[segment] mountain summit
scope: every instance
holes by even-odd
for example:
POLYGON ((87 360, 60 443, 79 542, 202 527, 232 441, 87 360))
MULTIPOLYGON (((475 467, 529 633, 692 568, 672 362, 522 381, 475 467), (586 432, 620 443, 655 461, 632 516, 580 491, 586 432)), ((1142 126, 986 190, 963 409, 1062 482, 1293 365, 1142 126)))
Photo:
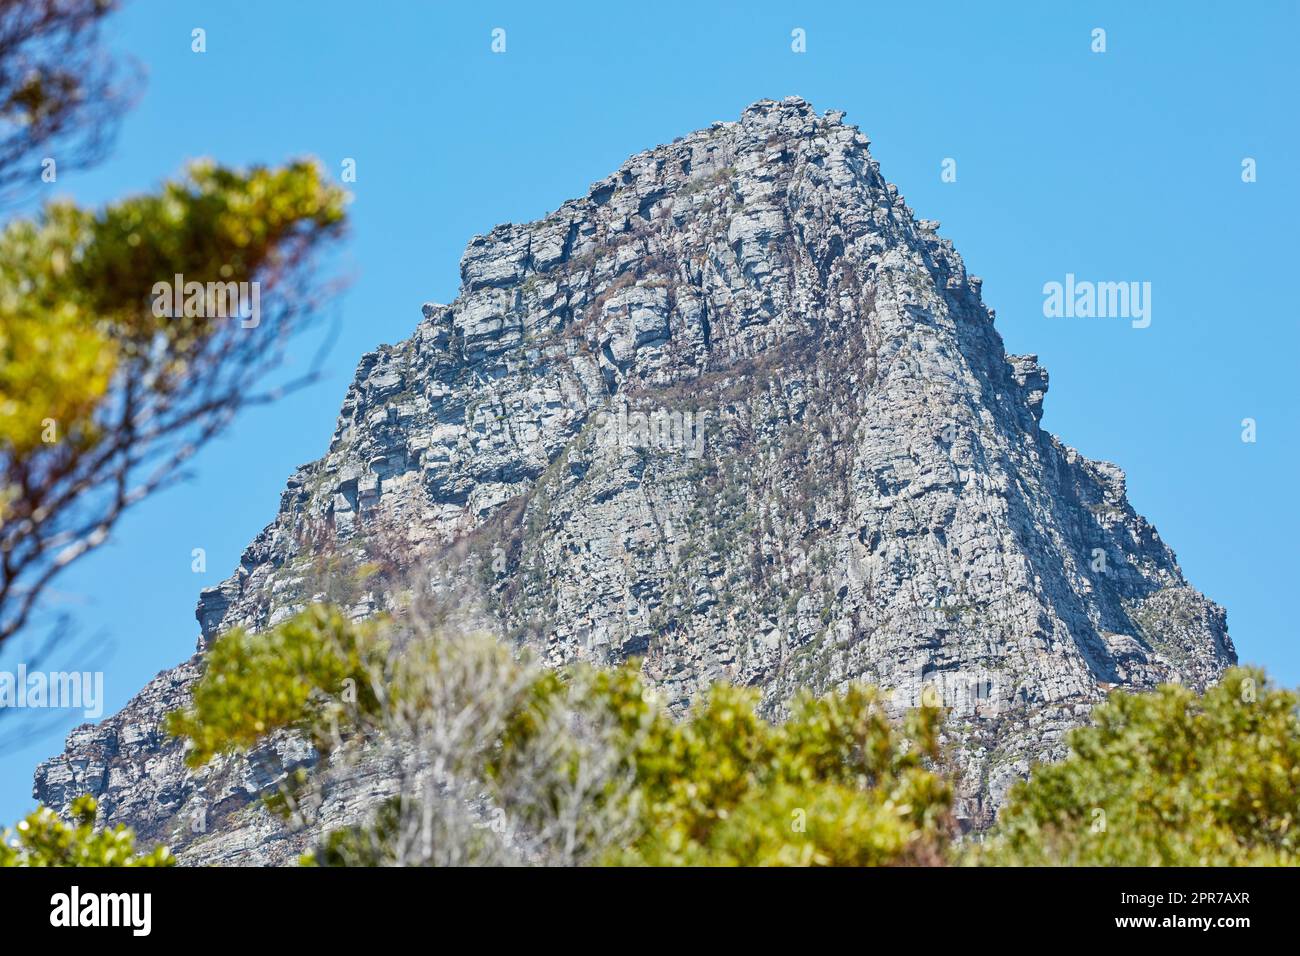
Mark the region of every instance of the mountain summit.
MULTIPOLYGON (((638 155, 545 218, 474 237, 461 260, 461 292, 451 305, 427 304, 409 340, 362 356, 325 455, 290 476, 274 521, 248 546, 234 575, 199 599, 200 650, 229 627, 269 628, 313 600, 332 599, 362 616, 394 605, 399 581, 419 577, 475 623, 535 649, 547 663, 641 657, 646 677, 679 708, 715 679, 757 685, 773 715, 799 686, 821 691, 858 678, 888 688, 898 709, 925 702, 949 707, 948 737, 962 772, 959 812, 972 828, 988 825, 1007 786, 1035 761, 1064 755, 1063 734, 1115 685, 1141 689, 1172 680, 1203 687, 1236 659, 1222 610, 1187 584, 1169 547, 1127 501, 1122 470, 1085 457, 1039 427, 1049 377, 1032 356, 1007 356, 979 287, 934 221, 916 219, 844 117, 791 98, 756 102, 739 117, 638 155), (371 577, 323 573, 338 567, 366 568, 371 577)), ((255 801, 285 768, 311 757, 291 738, 191 773, 157 721, 183 702, 201 667, 199 656, 159 676, 115 717, 71 732, 66 751, 37 768, 35 796, 57 809, 85 791, 96 795, 109 823, 125 822, 193 862, 290 861, 299 847, 255 801)), ((327 812, 342 821, 364 801, 359 788, 327 812)))

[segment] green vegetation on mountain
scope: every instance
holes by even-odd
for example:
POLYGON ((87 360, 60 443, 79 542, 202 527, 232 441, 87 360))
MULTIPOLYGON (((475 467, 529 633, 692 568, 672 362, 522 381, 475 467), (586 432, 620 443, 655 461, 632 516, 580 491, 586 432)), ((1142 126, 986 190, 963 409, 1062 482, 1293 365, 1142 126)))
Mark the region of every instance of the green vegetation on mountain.
POLYGON ((64 822, 48 808, 38 808, 11 829, 0 832, 0 867, 149 867, 172 866, 176 862, 165 847, 157 847, 148 853, 136 850, 134 833, 120 825, 111 829, 95 830, 96 802, 87 795, 75 800, 71 808, 72 823, 64 822))

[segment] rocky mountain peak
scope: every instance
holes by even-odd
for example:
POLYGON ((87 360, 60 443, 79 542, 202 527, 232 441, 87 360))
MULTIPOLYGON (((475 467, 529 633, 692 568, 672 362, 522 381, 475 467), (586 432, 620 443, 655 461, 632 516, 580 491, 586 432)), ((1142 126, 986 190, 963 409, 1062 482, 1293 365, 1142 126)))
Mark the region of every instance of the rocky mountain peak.
MULTIPOLYGON (((1127 501, 1122 470, 1084 457, 1039 427, 1049 377, 1033 355, 1008 356, 974 278, 933 220, 917 220, 875 162, 859 129, 794 97, 756 102, 739 116, 631 157, 616 171, 535 223, 499 225, 466 245, 456 301, 425 304, 410 338, 362 356, 323 457, 290 476, 274 519, 247 548, 233 576, 199 597, 200 649, 229 627, 269 628, 314 600, 334 600, 362 617, 392 603, 396 577, 417 573, 464 613, 553 663, 641 658, 646 676, 679 708, 715 679, 757 685, 774 715, 799 686, 824 691, 856 679, 888 687, 897 708, 938 701, 950 710, 948 734, 963 770, 961 813, 971 827, 987 825, 1007 785, 1037 760, 1061 755, 1062 737, 1112 685, 1145 688, 1170 679, 1203 686, 1236 659, 1222 610, 1186 584, 1171 551, 1127 501), (366 586, 320 573, 326 557, 385 569, 366 586)), ((254 803, 278 773, 311 755, 291 739, 191 774, 156 722, 183 701, 200 668, 197 658, 158 677, 116 717, 72 733, 66 751, 37 769, 36 796, 57 808, 91 791, 108 814, 197 862, 290 860, 298 844, 254 803), (187 823, 200 807, 209 823, 200 838, 187 823)), ((365 801, 343 793, 325 820, 347 820, 365 801)))

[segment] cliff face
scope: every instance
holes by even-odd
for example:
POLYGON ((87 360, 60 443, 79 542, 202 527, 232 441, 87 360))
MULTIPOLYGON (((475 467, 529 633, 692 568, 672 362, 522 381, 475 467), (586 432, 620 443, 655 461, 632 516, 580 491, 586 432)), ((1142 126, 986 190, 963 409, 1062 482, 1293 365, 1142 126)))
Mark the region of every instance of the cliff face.
MULTIPOLYGON (((1190 587, 1153 527, 1129 507, 1119 467, 1086 459, 1038 426, 1049 377, 1032 356, 1007 356, 979 287, 934 221, 917 221, 868 153, 868 140, 833 111, 820 117, 801 99, 756 102, 742 116, 641 154, 544 219, 474 237, 461 260, 462 291, 451 305, 427 304, 410 339, 363 355, 326 455, 291 475, 275 519, 247 549, 234 576, 199 599, 200 649, 231 625, 267 628, 322 595, 367 614, 389 601, 382 573, 369 589, 321 577, 322 557, 418 574, 509 639, 531 644, 547 661, 644 659, 644 672, 680 706, 717 678, 760 686, 773 714, 798 686, 824 690, 857 678, 891 688, 899 708, 932 699, 951 708, 950 736, 963 770, 961 813, 973 826, 987 825, 1006 786, 1033 761, 1062 755, 1062 736, 1113 684, 1141 688, 1172 679, 1201 687, 1236 659, 1221 609, 1190 587)), ((110 822, 124 821, 195 862, 281 862, 297 848, 254 801, 285 766, 311 757, 290 739, 192 775, 156 726, 162 713, 185 702, 198 658, 160 676, 117 716, 71 733, 66 751, 37 769, 35 796, 57 808, 84 791, 97 794, 110 822)), ((341 820, 366 802, 355 794, 338 796, 326 819, 341 820)))

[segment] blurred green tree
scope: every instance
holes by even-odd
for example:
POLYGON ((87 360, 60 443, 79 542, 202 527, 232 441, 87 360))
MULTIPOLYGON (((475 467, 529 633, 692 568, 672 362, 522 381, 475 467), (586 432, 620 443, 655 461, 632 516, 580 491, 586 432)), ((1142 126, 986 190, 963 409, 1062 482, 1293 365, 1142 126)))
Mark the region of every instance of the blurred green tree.
MULTIPOLYGON (((125 510, 181 475, 184 464, 246 405, 267 400, 312 375, 266 390, 264 377, 281 361, 287 340, 314 314, 323 292, 311 281, 316 254, 343 229, 346 196, 310 161, 236 171, 202 160, 156 191, 88 211, 68 201, 48 202, 37 214, 12 220, 0 230, 0 645, 24 629, 49 583, 72 562, 102 543, 125 510)), ((42 150, 67 161, 98 158, 104 131, 127 104, 114 80, 119 72, 95 45, 100 22, 115 5, 107 0, 34 0, 0 4, 0 183, 40 182, 42 150)))
POLYGON ((131 62, 107 56, 98 39, 105 18, 118 7, 117 0, 1 0, 0 5, 0 200, 12 201, 52 175, 87 165, 102 158, 139 83, 131 62))

